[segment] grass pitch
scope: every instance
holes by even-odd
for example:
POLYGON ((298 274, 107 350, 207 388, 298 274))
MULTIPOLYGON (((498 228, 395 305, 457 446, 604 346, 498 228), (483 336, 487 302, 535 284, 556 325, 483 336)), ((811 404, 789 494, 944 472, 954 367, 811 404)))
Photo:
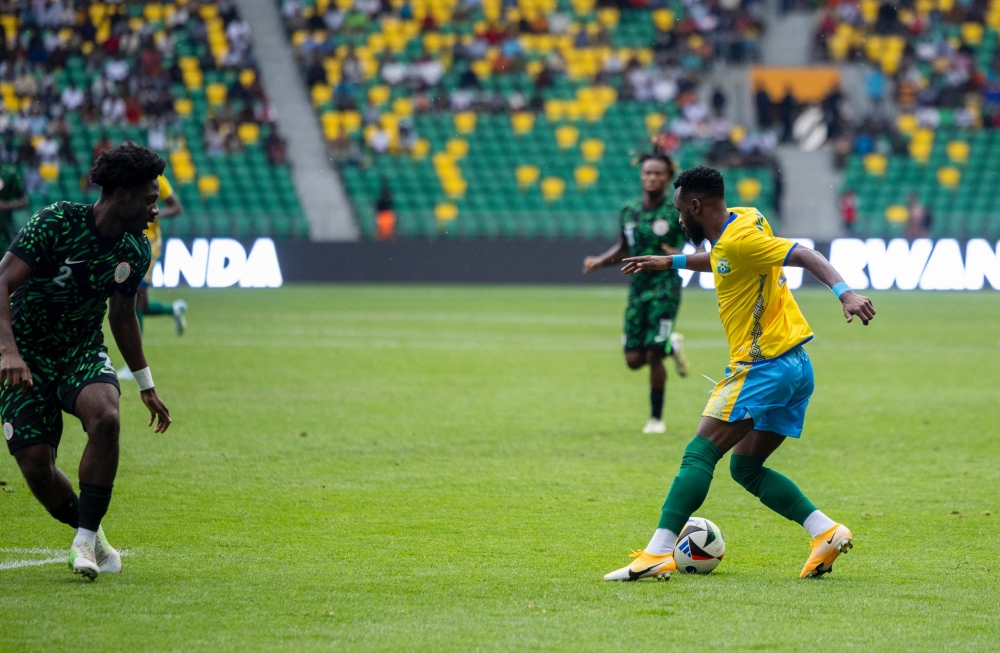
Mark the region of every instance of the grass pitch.
MULTIPOLYGON (((175 423, 165 436, 150 433, 133 383, 124 392, 121 470, 106 525, 111 541, 128 552, 124 573, 87 584, 50 559, 64 557, 73 533, 50 518, 31 496, 9 455, 0 458, 0 650, 213 650, 801 650, 918 651, 995 650, 1000 639, 1000 464, 1000 320, 1000 294, 876 293, 877 320, 868 328, 844 325, 837 303, 825 289, 795 293, 818 336, 809 346, 818 384, 802 440, 782 446, 771 464, 794 479, 821 509, 854 529, 856 548, 819 582, 796 578, 808 551, 805 531, 763 508, 728 477, 728 459, 721 462, 703 514, 721 526, 729 547, 723 564, 709 577, 676 576, 668 583, 605 584, 601 575, 625 563, 629 549, 645 546, 683 449, 694 431, 713 378, 721 377, 728 355, 712 292, 687 292, 678 325, 688 339, 694 374, 668 381, 668 436, 641 436, 648 403, 646 374, 627 371, 618 348, 624 289, 437 287, 291 287, 276 291, 154 292, 161 300, 183 295, 190 302, 191 331, 178 340, 168 320, 147 320, 147 353, 175 423)), ((73 480, 85 437, 75 420, 68 417, 59 461, 73 480)))

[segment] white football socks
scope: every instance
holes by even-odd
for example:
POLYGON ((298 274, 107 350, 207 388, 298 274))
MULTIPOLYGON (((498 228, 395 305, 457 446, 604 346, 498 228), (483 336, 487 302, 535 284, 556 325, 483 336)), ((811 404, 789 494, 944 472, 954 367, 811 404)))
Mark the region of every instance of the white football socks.
POLYGON ((664 555, 673 551, 678 536, 668 529, 657 528, 645 551, 654 555, 664 555))
POLYGON ((96 548, 96 544, 97 532, 79 528, 73 542, 73 546, 84 542, 88 543, 92 548, 96 548))
POLYGON ((814 510, 805 520, 803 525, 810 534, 810 536, 814 538, 820 535, 836 525, 836 523, 819 510, 814 510))

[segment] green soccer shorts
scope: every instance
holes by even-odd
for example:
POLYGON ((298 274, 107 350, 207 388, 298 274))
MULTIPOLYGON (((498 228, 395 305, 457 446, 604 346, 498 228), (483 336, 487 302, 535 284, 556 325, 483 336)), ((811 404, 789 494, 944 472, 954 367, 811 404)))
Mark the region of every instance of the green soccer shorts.
POLYGON ((680 302, 680 294, 654 294, 646 293, 635 295, 630 293, 628 304, 625 312, 623 342, 625 351, 654 350, 669 356, 671 349, 669 340, 673 330, 680 302))
POLYGON ((0 417, 3 423, 3 432, 10 453, 29 446, 46 443, 58 449, 63 429, 62 412, 72 413, 76 399, 83 388, 93 383, 110 383, 121 391, 115 370, 104 345, 86 345, 73 350, 59 357, 22 353, 23 359, 31 371, 34 385, 30 388, 14 389, 0 389, 0 417))

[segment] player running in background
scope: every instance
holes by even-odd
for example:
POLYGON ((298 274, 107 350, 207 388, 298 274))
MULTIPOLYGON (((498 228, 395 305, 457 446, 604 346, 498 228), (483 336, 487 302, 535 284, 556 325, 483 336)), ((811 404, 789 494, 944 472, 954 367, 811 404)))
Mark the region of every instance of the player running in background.
POLYGON ((156 420, 155 433, 166 432, 171 420, 167 409, 157 396, 145 357, 135 307, 135 293, 150 261, 150 245, 142 232, 157 215, 158 177, 166 163, 152 151, 128 142, 100 155, 89 172, 91 181, 102 188, 101 196, 93 206, 60 201, 37 212, 22 229, 0 262, 0 410, 4 436, 33 494, 54 518, 78 530, 67 561, 74 572, 93 580, 100 572, 120 572, 122 561, 105 536, 100 524, 109 507, 119 459, 119 384, 105 345, 102 328, 106 313, 116 345, 135 372, 141 399, 151 413, 149 426, 156 420), (63 429, 62 410, 78 417, 89 438, 79 467, 79 498, 65 474, 54 465, 63 429))
MULTIPOLYGON (((148 288, 152 283, 153 270, 162 253, 162 234, 160 226, 160 218, 172 219, 183 213, 183 206, 165 175, 160 175, 158 179, 159 187, 159 202, 163 203, 164 208, 144 232, 150 242, 152 254, 150 265, 138 290, 136 300, 140 331, 144 328, 144 315, 154 316, 173 315, 176 334, 182 335, 186 329, 186 317, 187 303, 182 299, 176 300, 170 305, 150 300, 148 296, 148 288)), ((127 364, 118 371, 119 380, 131 380, 135 379, 127 364)))
POLYGON ((13 212, 18 209, 28 207, 29 199, 24 186, 20 171, 17 166, 11 163, 2 163, 0 167, 0 251, 6 251, 16 233, 13 212))
POLYGON ((183 213, 183 206, 165 175, 160 175, 158 179, 160 191, 159 200, 164 206, 159 215, 149 226, 145 233, 151 245, 152 255, 152 261, 137 294, 137 304, 139 308, 140 325, 142 325, 143 315, 153 316, 168 315, 173 316, 177 334, 182 336, 186 328, 186 314, 187 304, 181 299, 176 300, 170 305, 150 300, 148 294, 148 288, 152 283, 153 268, 162 255, 163 242, 160 224, 161 219, 173 219, 183 213))
MULTIPOLYGON (((681 297, 682 282, 676 271, 666 270, 633 277, 625 315, 623 340, 626 364, 634 371, 648 365, 650 369, 650 393, 651 415, 642 433, 664 433, 666 428, 662 418, 667 375, 663 360, 666 355, 673 355, 679 376, 687 376, 689 366, 683 347, 683 336, 672 333, 681 297)), ((617 244, 599 256, 587 257, 584 261, 584 274, 619 262, 628 255, 634 256, 666 253, 679 254, 685 242, 676 211, 666 192, 675 173, 674 163, 668 156, 661 154, 645 154, 640 157, 643 197, 628 203, 621 209, 620 220, 621 235, 617 244)))
POLYGON ((682 256, 647 256, 625 259, 624 273, 685 269, 714 273, 720 315, 730 346, 730 364, 724 379, 715 386, 694 439, 687 445, 682 461, 664 504, 657 530, 646 548, 635 553, 632 564, 605 575, 606 580, 635 580, 646 577, 668 578, 677 568, 672 554, 677 535, 706 498, 717 462, 731 449, 731 477, 778 514, 805 527, 811 535, 811 553, 799 576, 820 576, 831 571, 834 560, 852 547, 852 532, 819 511, 791 480, 764 465, 766 459, 788 438, 799 438, 814 383, 812 365, 802 345, 814 336, 788 288, 781 268, 786 265, 804 268, 836 293, 848 323, 857 315, 865 325, 876 315, 870 299, 853 293, 830 263, 819 253, 773 235, 767 220, 754 208, 726 209, 723 176, 712 168, 700 166, 681 173, 676 182, 673 203, 680 212, 683 231, 692 242, 712 241, 711 252, 682 256))

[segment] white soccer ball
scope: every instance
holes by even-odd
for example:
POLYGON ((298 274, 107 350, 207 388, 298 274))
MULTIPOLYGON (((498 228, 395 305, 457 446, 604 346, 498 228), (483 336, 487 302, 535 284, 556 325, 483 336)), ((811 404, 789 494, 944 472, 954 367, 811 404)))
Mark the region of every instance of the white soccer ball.
POLYGON ((706 519, 698 517, 691 517, 681 532, 675 546, 674 555, 678 571, 695 574, 708 574, 718 566, 725 554, 725 543, 720 529, 712 522, 706 519))

